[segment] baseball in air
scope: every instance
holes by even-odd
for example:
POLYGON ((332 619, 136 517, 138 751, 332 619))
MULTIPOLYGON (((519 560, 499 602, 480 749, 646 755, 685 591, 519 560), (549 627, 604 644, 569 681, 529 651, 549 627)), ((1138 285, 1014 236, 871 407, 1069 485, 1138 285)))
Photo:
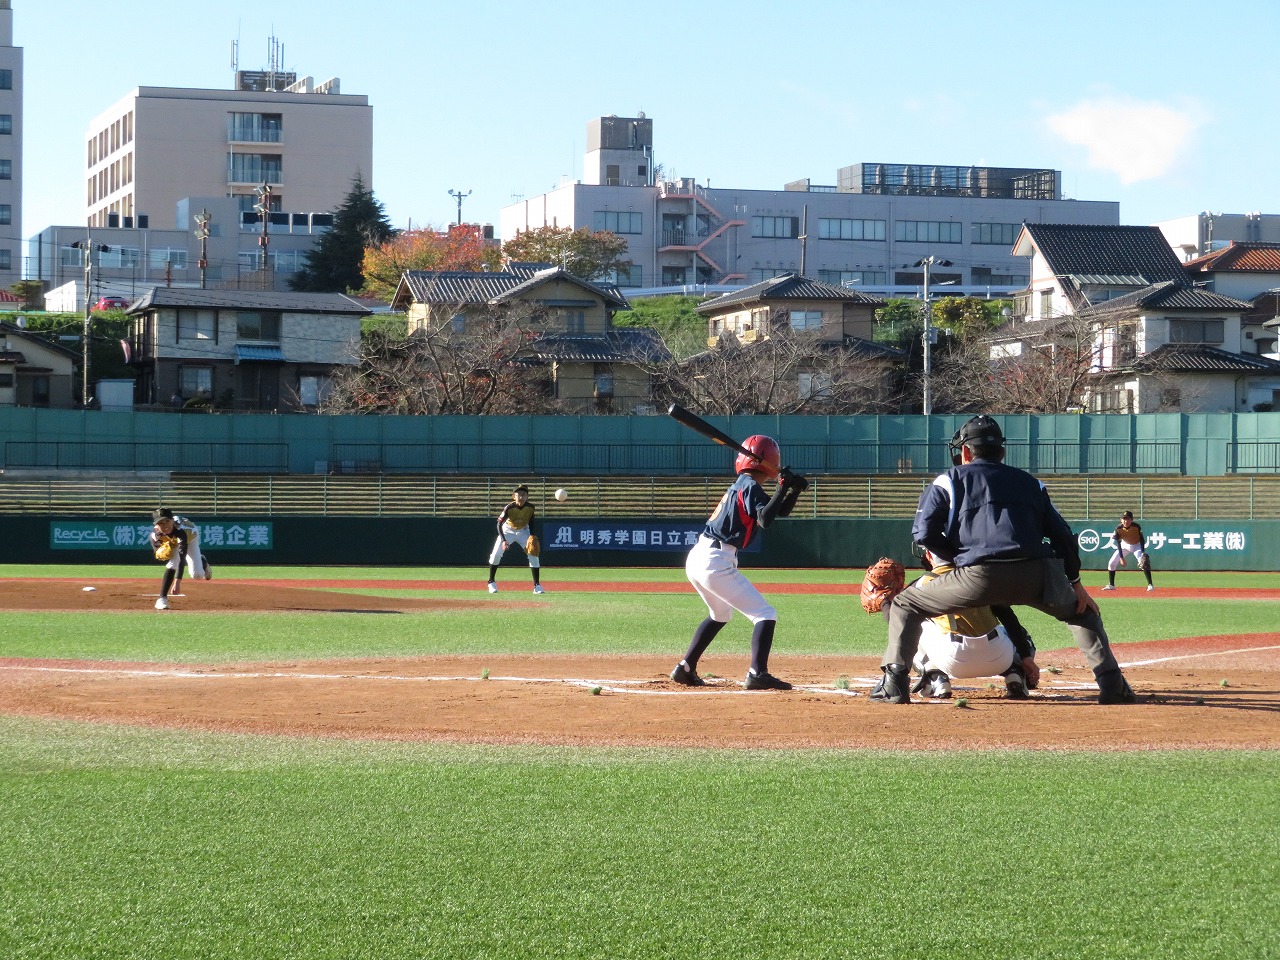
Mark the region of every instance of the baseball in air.
POLYGON ((567 500, 569 496, 567 490, 560 488, 554 492, 554 498, 558 501, 563 502, 567 500))

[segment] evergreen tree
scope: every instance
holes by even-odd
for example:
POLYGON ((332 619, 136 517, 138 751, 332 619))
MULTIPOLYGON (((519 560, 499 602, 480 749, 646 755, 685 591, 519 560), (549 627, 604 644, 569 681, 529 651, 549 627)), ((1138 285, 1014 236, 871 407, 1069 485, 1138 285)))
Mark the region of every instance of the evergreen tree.
POLYGON ((302 268, 290 280, 291 290, 303 292, 353 292, 361 290, 364 285, 362 266, 365 249, 385 242, 395 234, 382 206, 358 173, 352 181, 352 187, 341 207, 335 212, 333 227, 320 238, 307 254, 302 268))

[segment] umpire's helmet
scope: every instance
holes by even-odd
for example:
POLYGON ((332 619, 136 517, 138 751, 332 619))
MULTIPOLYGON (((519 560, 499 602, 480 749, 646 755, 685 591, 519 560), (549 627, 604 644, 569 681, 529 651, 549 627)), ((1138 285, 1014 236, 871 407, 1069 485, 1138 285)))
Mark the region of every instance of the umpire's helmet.
POLYGON ((976 452, 984 450, 1003 450, 1005 439, 998 423, 988 415, 978 415, 969 419, 956 432, 949 443, 953 464, 958 465, 962 462, 961 451, 963 447, 968 446, 976 452))
POLYGON ((781 468, 780 449, 776 441, 767 436, 754 435, 744 440, 742 445, 754 455, 753 457, 741 452, 737 455, 734 465, 735 473, 740 474, 747 471, 761 471, 772 479, 779 475, 781 468))

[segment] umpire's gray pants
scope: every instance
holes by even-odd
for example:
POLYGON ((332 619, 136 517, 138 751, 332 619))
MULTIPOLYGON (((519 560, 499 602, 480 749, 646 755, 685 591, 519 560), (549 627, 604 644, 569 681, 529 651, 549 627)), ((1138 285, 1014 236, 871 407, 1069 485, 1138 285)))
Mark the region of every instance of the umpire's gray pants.
POLYGON ((1076 595, 1059 559, 996 562, 960 568, 924 582, 918 582, 895 595, 889 610, 888 644, 881 665, 898 664, 909 670, 917 651, 922 624, 926 619, 967 608, 994 605, 1029 606, 1040 610, 1067 624, 1095 676, 1118 668, 1100 615, 1090 608, 1078 615, 1076 595))

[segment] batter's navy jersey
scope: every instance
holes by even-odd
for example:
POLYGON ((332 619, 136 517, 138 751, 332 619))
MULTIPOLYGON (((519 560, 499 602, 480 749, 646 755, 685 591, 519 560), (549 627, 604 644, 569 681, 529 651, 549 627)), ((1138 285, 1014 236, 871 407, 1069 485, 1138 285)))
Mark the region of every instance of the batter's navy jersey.
POLYGON ((757 528, 767 525, 761 522, 761 513, 771 500, 761 485, 747 473, 739 475, 723 496, 702 532, 708 537, 739 549, 745 549, 751 541, 757 528))

